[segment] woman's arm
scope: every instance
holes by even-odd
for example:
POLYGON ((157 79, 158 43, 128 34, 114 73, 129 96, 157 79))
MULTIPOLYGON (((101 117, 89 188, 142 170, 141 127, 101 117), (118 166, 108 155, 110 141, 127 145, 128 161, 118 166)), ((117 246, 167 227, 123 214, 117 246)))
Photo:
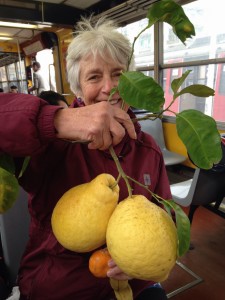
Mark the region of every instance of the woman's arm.
POLYGON ((56 112, 62 108, 55 106, 50 106, 44 101, 33 95, 21 94, 4 94, 0 96, 0 151, 14 156, 29 156, 32 154, 49 141, 56 138, 56 134, 54 126, 54 117, 56 112))
POLYGON ((107 149, 111 144, 115 145, 119 143, 125 134, 126 129, 131 138, 136 138, 134 126, 128 114, 122 110, 113 106, 106 102, 102 102, 84 107, 63 109, 58 106, 54 106, 50 105, 45 101, 33 95, 21 94, 4 94, 0 96, 0 151, 15 156, 29 156, 46 144, 56 138, 64 139, 89 141, 89 149, 107 149))
POLYGON ((115 145, 119 143, 125 135, 126 130, 132 139, 136 139, 136 134, 133 123, 127 113, 121 109, 110 104, 106 101, 103 101, 96 104, 78 108, 65 109, 57 112, 54 122, 57 133, 57 137, 67 139, 89 141, 89 149, 98 149, 103 150, 108 149, 110 145, 115 145))

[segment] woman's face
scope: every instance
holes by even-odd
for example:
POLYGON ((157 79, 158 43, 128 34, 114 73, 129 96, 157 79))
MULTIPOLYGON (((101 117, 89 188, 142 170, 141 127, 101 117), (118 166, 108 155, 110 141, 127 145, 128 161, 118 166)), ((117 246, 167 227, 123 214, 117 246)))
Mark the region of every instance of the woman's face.
MULTIPOLYGON (((115 62, 109 57, 106 62, 102 57, 97 55, 95 59, 92 55, 90 55, 80 60, 80 85, 82 93, 78 96, 81 96, 86 105, 90 105, 102 101, 108 101, 112 88, 117 86, 118 84, 119 77, 124 69, 125 71, 125 66, 115 62)), ((122 105, 122 100, 117 92, 110 98, 110 103, 119 107, 122 105)), ((123 108, 126 112, 129 106, 125 104, 123 108)))

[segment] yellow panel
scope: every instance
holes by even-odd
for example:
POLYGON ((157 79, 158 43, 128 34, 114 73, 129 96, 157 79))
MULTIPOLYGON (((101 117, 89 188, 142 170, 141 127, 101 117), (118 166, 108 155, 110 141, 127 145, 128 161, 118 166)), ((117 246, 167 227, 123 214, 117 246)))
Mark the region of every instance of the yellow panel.
MULTIPOLYGON (((187 151, 185 146, 179 137, 176 130, 176 124, 174 123, 163 122, 163 124, 164 136, 167 149, 169 150, 185 156, 187 156, 187 151)), ((186 166, 193 168, 195 168, 195 167, 188 158, 187 159, 183 164, 186 166)), ((219 129, 220 133, 224 133, 225 131, 220 130, 219 129)))
POLYGON ((68 46, 72 40, 73 36, 72 35, 72 29, 63 29, 56 32, 59 42, 59 52, 60 58, 61 70, 63 86, 63 92, 64 94, 68 94, 66 97, 67 100, 69 104, 70 103, 72 102, 74 98, 74 94, 73 93, 70 89, 69 83, 68 83, 66 75, 66 58, 67 50, 68 46))
POLYGON ((3 52, 16 52, 18 51, 17 46, 17 44, 8 42, 9 41, 1 41, 0 44, 0 51, 3 52))
POLYGON ((169 150, 185 156, 187 157, 187 160, 182 163, 184 165, 192 168, 196 168, 195 167, 188 158, 187 151, 185 146, 179 137, 176 130, 176 124, 174 123, 163 122, 163 124, 164 136, 167 149, 169 150))

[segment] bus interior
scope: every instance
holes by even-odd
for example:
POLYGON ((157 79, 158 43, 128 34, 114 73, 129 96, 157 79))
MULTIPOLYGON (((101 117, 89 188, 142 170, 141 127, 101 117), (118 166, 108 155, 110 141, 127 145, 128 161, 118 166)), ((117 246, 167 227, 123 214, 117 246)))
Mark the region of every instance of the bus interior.
MULTIPOLYGON (((184 183, 186 189, 184 198, 192 191, 191 202, 197 190, 197 182, 196 167, 190 159, 185 146, 179 137, 176 128, 176 114, 187 109, 195 109, 214 118, 223 142, 225 133, 225 28, 222 24, 224 18, 220 0, 178 0, 186 13, 195 25, 196 35, 184 45, 177 38, 168 24, 158 24, 141 35, 135 46, 134 54, 136 70, 142 72, 146 75, 152 77, 163 87, 165 95, 165 107, 173 100, 173 92, 171 88, 171 82, 182 75, 186 71, 191 71, 182 86, 183 88, 193 84, 206 84, 215 90, 215 96, 197 98, 193 95, 182 94, 163 115, 157 124, 147 123, 143 124, 143 130, 152 134, 160 146, 164 156, 169 179, 172 189, 177 184, 184 183)), ((65 96, 69 104, 73 102, 74 96, 67 81, 66 68, 66 55, 68 46, 73 38, 74 26, 81 16, 94 15, 94 19, 105 16, 114 20, 119 24, 121 32, 127 36, 132 42, 135 37, 146 24, 146 15, 149 7, 159 0, 115 0, 111 1, 97 0, 47 0, 43 1, 31 0, 0 0, 0 87, 8 94, 11 85, 16 85, 20 93, 28 94, 28 88, 33 84, 33 72, 31 66, 33 61, 39 61, 43 67, 46 78, 53 90, 65 96)), ((191 225, 191 248, 177 263, 170 276, 162 285, 170 299, 179 300, 195 299, 200 300, 225 300, 225 271, 224 255, 225 237, 225 173, 221 172, 219 192, 216 185, 212 185, 215 197, 210 199, 207 203, 193 204, 197 210, 191 225)), ((8 265, 11 288, 14 284, 20 258, 23 252, 28 236, 29 217, 24 205, 27 195, 21 190, 17 205, 10 211, 0 217, 0 223, 3 257, 8 265), (20 202, 24 210, 17 219, 20 202), (17 254, 13 253, 18 249, 17 254)), ((180 205, 187 215, 190 213, 191 203, 185 207, 180 205)), ((145 110, 135 109, 136 114, 146 114, 145 110)), ((225 165, 224 156, 221 164, 225 165)))

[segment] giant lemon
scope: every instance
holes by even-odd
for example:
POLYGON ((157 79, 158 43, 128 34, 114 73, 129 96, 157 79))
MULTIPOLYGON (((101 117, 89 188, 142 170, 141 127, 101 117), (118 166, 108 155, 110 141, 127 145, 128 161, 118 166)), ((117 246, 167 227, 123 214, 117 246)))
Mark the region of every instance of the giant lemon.
POLYGON ((77 252, 86 252, 91 251, 103 245, 106 240, 106 230, 109 219, 118 202, 119 194, 119 188, 113 176, 109 174, 101 174, 88 183, 82 184, 68 190, 60 199, 54 208, 51 221, 52 223, 52 229, 55 236, 59 243, 67 249, 77 252))
POLYGON ((123 272, 133 278, 161 282, 167 278, 176 261, 177 255, 177 247, 178 241, 176 228, 174 223, 170 216, 162 209, 141 195, 135 195, 120 202, 114 211, 110 219, 108 224, 106 237, 108 250, 113 259, 123 272))
POLYGON ((15 176, 4 169, 2 168, 0 168, 0 213, 4 213, 5 212, 11 208, 15 202, 17 198, 19 190, 19 185, 17 180, 15 176))

